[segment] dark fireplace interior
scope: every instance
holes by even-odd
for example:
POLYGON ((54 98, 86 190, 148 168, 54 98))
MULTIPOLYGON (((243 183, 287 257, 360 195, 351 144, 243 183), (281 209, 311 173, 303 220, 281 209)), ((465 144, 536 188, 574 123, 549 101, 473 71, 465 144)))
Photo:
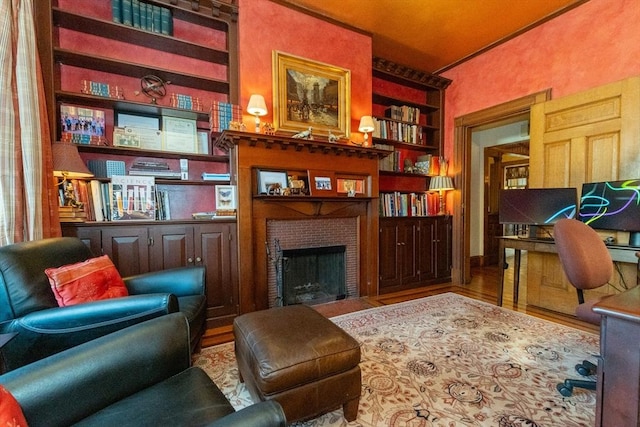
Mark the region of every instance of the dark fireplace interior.
POLYGON ((281 279, 282 301, 283 305, 302 304, 312 305, 346 298, 346 246, 325 246, 325 247, 282 250, 281 267, 281 279))

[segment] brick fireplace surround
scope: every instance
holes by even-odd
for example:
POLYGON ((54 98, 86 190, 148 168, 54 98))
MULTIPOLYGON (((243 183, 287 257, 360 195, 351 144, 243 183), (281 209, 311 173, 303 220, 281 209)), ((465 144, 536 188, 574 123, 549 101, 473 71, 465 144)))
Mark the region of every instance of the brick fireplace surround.
POLYGON ((273 247, 273 231, 283 223, 289 229, 294 221, 303 230, 293 229, 289 232, 277 230, 282 249, 290 249, 297 244, 314 247, 338 244, 347 246, 347 285, 351 296, 377 295, 378 288, 378 160, 387 155, 386 151, 351 145, 232 131, 225 131, 216 143, 217 147, 229 151, 232 183, 238 186, 238 209, 237 213, 240 313, 270 308, 274 295, 270 296, 270 282, 275 283, 275 272, 269 272, 269 261, 266 251, 266 241, 273 247), (365 193, 352 198, 340 193, 329 197, 309 196, 270 196, 257 194, 257 169, 280 171, 306 176, 308 169, 337 176, 362 178, 365 183, 365 193))

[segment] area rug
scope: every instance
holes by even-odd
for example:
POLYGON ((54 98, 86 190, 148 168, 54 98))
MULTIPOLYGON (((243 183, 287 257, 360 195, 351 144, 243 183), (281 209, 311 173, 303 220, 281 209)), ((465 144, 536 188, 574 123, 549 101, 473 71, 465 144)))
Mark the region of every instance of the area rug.
MULTIPOLYGON (((487 426, 510 427, 558 426, 569 427, 595 425, 595 392, 577 389, 571 398, 561 397, 555 386, 566 378, 579 378, 574 366, 585 359, 596 362, 593 355, 599 352, 599 336, 451 293, 447 293, 408 302, 369 309, 332 318, 334 322, 348 332, 361 343, 362 392, 357 420, 347 424, 340 409, 300 424, 306 426, 421 426, 430 427, 487 426)), ((232 342, 202 350, 193 363, 203 368, 221 389, 237 410, 252 403, 250 396, 238 379, 232 342)))

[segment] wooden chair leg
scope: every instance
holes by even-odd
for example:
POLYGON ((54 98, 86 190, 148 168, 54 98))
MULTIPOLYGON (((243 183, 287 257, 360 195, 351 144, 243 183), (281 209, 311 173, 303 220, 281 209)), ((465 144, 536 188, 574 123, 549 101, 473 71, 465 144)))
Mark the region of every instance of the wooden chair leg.
POLYGON ((343 405, 343 412, 345 419, 349 422, 354 421, 357 419, 359 403, 359 398, 357 398, 346 402, 343 405))

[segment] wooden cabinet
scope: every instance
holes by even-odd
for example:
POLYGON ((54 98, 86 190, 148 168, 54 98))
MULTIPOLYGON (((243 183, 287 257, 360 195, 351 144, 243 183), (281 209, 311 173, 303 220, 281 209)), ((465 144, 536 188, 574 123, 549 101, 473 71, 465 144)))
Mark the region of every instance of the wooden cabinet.
POLYGON ((384 293, 449 280, 451 261, 451 221, 449 217, 438 216, 438 194, 429 192, 430 176, 446 172, 446 163, 442 162, 444 91, 451 81, 380 58, 373 58, 373 115, 378 127, 372 139, 375 147, 389 150, 393 153, 380 161, 379 181, 380 195, 380 236, 379 257, 380 269, 379 292, 384 293))
POLYGON ((71 224, 63 226, 63 235, 77 237, 84 241, 95 255, 106 254, 111 258, 123 277, 148 272, 193 265, 204 265, 206 269, 207 303, 207 328, 229 324, 238 312, 237 243, 236 225, 234 221, 217 222, 213 223, 193 221, 184 223, 164 222, 129 225, 111 224, 71 224))
POLYGON ((450 281, 451 273, 451 217, 443 216, 439 217, 409 218, 380 218, 379 245, 379 293, 387 293, 409 288, 450 281))
POLYGON ((596 418, 595 426, 640 426, 640 346, 640 287, 635 287, 623 293, 609 297, 594 306, 594 311, 602 315, 600 334, 600 359, 598 363, 596 418))

